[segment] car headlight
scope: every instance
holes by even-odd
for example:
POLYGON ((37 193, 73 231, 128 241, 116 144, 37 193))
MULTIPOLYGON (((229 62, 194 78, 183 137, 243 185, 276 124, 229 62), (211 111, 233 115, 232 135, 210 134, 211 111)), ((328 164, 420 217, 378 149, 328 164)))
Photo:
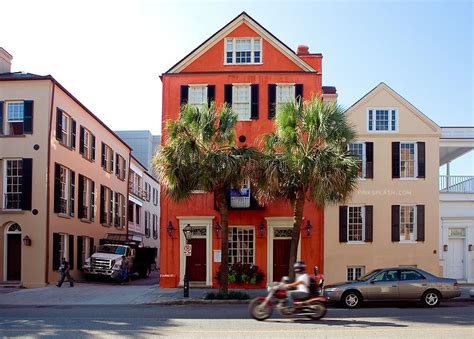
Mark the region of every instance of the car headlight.
POLYGON ((343 290, 340 288, 334 287, 332 288, 325 288, 324 291, 327 292, 340 292, 343 290))
POLYGON ((121 262, 115 263, 115 260, 114 262, 113 269, 120 269, 121 265, 121 262))

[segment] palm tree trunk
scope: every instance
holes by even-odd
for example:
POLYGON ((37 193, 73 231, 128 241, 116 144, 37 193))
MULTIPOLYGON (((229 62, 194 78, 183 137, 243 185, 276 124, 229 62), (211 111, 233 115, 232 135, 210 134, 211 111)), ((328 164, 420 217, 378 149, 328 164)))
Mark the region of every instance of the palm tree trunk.
POLYGON ((220 293, 228 293, 228 271, 229 267, 228 244, 228 206, 226 197, 227 193, 227 189, 224 189, 216 192, 218 197, 219 211, 221 219, 221 228, 222 226, 221 235, 221 255, 220 278, 220 293))
POLYGON ((293 266, 296 261, 297 257, 297 253, 300 236, 301 225, 303 217, 303 212, 305 201, 305 196, 304 192, 300 191, 296 194, 296 198, 293 203, 294 220, 292 234, 289 263, 289 276, 292 281, 295 277, 294 269, 293 271, 293 266))

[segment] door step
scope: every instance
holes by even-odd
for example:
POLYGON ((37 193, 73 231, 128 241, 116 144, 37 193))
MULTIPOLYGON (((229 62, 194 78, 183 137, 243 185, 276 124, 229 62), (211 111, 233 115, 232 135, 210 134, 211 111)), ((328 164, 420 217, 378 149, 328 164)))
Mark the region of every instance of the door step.
POLYGON ((0 281, 0 288, 21 288, 22 286, 21 282, 19 281, 0 281))

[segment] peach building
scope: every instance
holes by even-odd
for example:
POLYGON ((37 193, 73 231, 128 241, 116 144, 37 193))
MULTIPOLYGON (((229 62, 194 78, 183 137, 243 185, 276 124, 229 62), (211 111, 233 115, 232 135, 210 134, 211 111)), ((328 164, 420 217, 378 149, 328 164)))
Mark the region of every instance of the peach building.
POLYGON ((387 85, 382 82, 348 109, 346 114, 357 130, 358 140, 350 146, 350 150, 359 156, 361 164, 360 177, 358 188, 346 204, 339 206, 327 206, 324 213, 325 235, 324 254, 326 283, 333 283, 337 281, 353 280, 375 268, 383 267, 416 266, 436 274, 441 274, 438 258, 439 226, 439 202, 438 177, 441 128, 387 85))
POLYGON ((17 283, 27 287, 39 287, 56 281, 59 276, 57 272, 62 256, 70 262, 73 277, 79 278, 82 263, 105 233, 127 233, 126 207, 128 194, 128 167, 131 149, 110 129, 50 75, 44 76, 20 72, 11 73, 11 56, 0 47, 0 168, 2 175, 0 186, 2 193, 0 215, 0 281, 17 283))

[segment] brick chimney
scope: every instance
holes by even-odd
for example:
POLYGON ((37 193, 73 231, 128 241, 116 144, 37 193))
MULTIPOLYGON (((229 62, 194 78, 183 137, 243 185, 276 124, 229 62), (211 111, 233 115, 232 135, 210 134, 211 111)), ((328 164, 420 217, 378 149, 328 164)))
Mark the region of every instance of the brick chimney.
POLYGON ((10 73, 11 71, 11 62, 13 58, 13 56, 8 53, 4 48, 0 47, 0 74, 3 73, 10 73))
POLYGON ((305 45, 299 45, 297 48, 297 55, 299 56, 304 55, 308 55, 309 53, 309 47, 305 45))

